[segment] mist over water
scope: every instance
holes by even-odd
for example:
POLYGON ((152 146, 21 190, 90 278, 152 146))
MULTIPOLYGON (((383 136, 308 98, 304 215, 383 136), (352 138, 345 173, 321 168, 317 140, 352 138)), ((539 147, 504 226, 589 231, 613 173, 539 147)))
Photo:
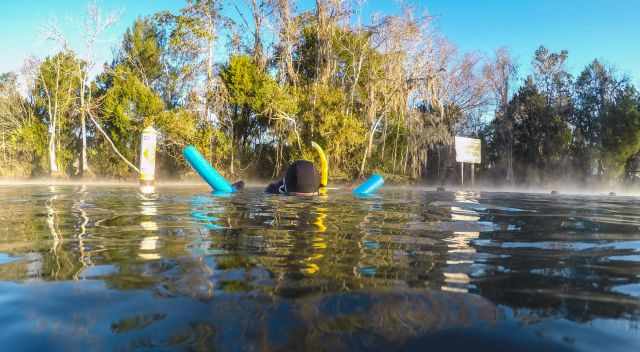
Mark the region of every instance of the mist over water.
POLYGON ((486 350, 630 351, 640 346, 640 198, 624 196, 571 195, 559 188, 560 194, 491 192, 437 192, 430 188, 387 187, 378 195, 357 199, 343 186, 324 197, 303 198, 264 194, 260 186, 229 196, 214 196, 203 186, 158 184, 155 194, 141 194, 133 184, 0 185, 0 320, 5 328, 0 333, 0 344, 20 350, 150 350, 265 350, 423 350, 427 348, 455 351, 486 350))
MULTIPOLYGON (((606 185, 602 184, 586 184, 565 181, 545 184, 544 186, 505 185, 490 185, 480 182, 472 187, 468 182, 464 185, 427 185, 385 184, 386 191, 407 191, 428 192, 435 191, 441 188, 448 192, 487 192, 530 193, 549 194, 554 191, 561 195, 621 196, 640 197, 640 188, 623 184, 606 185)), ((57 179, 44 178, 22 179, 0 178, 0 187, 21 186, 74 186, 79 187, 83 186, 94 187, 140 187, 139 182, 134 180, 96 179, 92 180, 57 179)), ((196 177, 183 180, 162 180, 154 182, 154 187, 159 189, 166 188, 190 188, 205 187, 207 183, 196 177)), ((257 188, 266 187, 269 182, 255 178, 243 180, 247 188, 257 188)), ((346 183, 341 183, 330 185, 329 190, 350 190, 357 186, 358 181, 346 183)))

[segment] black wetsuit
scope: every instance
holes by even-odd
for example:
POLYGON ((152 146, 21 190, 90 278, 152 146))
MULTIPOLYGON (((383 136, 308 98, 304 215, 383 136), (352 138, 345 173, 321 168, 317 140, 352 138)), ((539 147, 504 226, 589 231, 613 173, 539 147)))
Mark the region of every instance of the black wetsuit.
POLYGON ((273 182, 268 185, 265 191, 267 193, 276 194, 283 193, 287 193, 283 191, 284 180, 280 180, 280 181, 273 182))
POLYGON ((305 160, 297 160, 287 168, 284 179, 272 183, 266 188, 265 192, 275 194, 301 193, 308 194, 318 193, 320 185, 320 177, 319 173, 312 162, 305 160))

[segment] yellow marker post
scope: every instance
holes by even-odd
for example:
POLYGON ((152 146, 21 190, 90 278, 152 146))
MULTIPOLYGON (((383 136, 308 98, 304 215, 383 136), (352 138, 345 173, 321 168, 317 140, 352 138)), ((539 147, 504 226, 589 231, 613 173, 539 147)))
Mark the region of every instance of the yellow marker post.
POLYGON ((153 184, 155 177, 155 158, 156 154, 157 132, 151 125, 142 131, 141 143, 140 166, 140 182, 142 186, 150 186, 153 184))

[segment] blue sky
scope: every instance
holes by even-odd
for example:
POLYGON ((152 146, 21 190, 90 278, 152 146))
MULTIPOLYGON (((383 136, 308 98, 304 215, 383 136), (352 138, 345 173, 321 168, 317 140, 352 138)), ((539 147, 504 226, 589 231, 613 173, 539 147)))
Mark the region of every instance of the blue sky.
MULTIPOLYGON (((16 1, 6 1, 0 0, 0 24, 3 34, 0 38, 0 45, 2 52, 0 59, 0 72, 19 70, 25 58, 30 55, 41 57, 51 53, 53 45, 42 38, 43 27, 49 22, 54 19, 74 50, 79 51, 83 50, 82 23, 89 0, 67 0, 45 1, 30 0, 16 1)), ((118 44, 126 28, 130 26, 137 17, 148 15, 164 10, 178 9, 183 1, 169 0, 105 0, 96 2, 104 13, 116 12, 120 14, 119 20, 103 37, 96 49, 97 62, 110 61, 112 54, 112 48, 118 44)))
MULTIPOLYGON (((430 12, 436 19, 436 27, 463 51, 474 51, 488 53, 500 46, 508 46, 521 65, 521 72, 527 73, 533 52, 541 43, 555 52, 566 48, 569 52, 568 69, 575 74, 596 57, 632 76, 635 83, 640 82, 640 24, 640 1, 632 0, 607 1, 603 0, 429 0, 408 0, 430 12)), ((41 26, 52 18, 56 18, 62 29, 69 38, 72 47, 79 51, 82 49, 81 20, 86 8, 87 0, 52 1, 25 0, 21 1, 0 1, 0 13, 1 39, 0 72, 19 70, 25 57, 29 55, 44 56, 51 52, 51 45, 41 40, 41 26)), ((120 21, 105 37, 97 53, 99 63, 110 60, 112 49, 119 41, 124 31, 136 17, 148 15, 163 10, 178 10, 185 2, 177 0, 103 0, 97 2, 104 11, 121 11, 120 21)), ((364 9, 364 17, 374 12, 387 13, 396 13, 399 7, 395 1, 369 0, 364 9)), ((301 7, 308 7, 314 1, 302 0, 301 7)))

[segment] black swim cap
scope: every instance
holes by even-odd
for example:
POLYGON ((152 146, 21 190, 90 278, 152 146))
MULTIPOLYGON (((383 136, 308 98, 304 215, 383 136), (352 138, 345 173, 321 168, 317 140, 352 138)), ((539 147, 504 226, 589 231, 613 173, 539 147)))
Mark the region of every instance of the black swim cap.
POLYGON ((318 192, 320 185, 320 177, 319 173, 312 162, 305 160, 297 160, 289 166, 286 172, 284 180, 285 191, 288 193, 313 193, 318 192))

